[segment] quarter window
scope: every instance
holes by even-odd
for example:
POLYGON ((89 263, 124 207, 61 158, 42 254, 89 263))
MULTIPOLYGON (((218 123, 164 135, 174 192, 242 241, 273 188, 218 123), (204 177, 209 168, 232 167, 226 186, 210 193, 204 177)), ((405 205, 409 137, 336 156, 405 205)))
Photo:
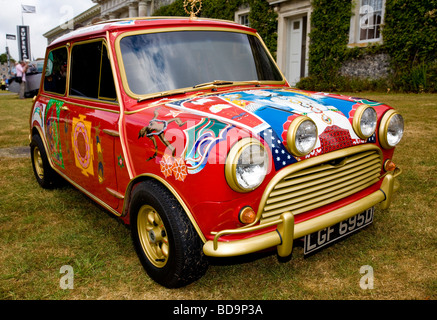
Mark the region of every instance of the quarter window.
POLYGON ((96 99, 100 99, 114 101, 116 100, 116 95, 112 72, 106 48, 102 41, 96 41, 87 43, 75 45, 72 50, 70 88, 70 95, 96 99))
POLYGON ((67 61, 68 54, 66 47, 63 47, 50 51, 48 55, 45 74, 44 79, 44 91, 64 95, 66 90, 67 61))

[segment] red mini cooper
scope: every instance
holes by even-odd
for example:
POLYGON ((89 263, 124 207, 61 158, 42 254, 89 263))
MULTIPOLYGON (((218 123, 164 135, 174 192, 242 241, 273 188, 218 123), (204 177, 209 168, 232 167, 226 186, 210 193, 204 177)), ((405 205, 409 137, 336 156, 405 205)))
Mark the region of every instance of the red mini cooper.
POLYGON ((392 160, 394 149, 403 136, 403 117, 390 107, 373 101, 351 97, 296 90, 290 87, 255 30, 230 22, 205 19, 152 17, 100 23, 74 31, 58 39, 48 47, 40 91, 34 102, 30 120, 32 163, 36 179, 43 188, 53 188, 60 176, 130 226, 134 245, 144 268, 155 281, 167 287, 179 287, 199 279, 207 271, 208 257, 228 257, 242 255, 276 247, 279 257, 289 257, 295 240, 303 240, 304 254, 309 254, 346 235, 372 223, 375 204, 387 209, 398 185, 395 178, 401 171, 392 160))

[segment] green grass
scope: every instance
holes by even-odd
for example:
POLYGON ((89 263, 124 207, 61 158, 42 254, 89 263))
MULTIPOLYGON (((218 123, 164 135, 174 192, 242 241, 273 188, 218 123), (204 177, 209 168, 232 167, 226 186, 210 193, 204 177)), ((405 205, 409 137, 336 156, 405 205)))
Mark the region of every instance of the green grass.
MULTIPOLYGON (((181 289, 169 290, 154 283, 143 270, 132 246, 128 229, 78 191, 67 185, 55 190, 48 191, 40 188, 34 178, 29 158, 0 157, 0 299, 189 299, 264 299, 268 300, 315 299, 437 299, 436 254, 436 227, 437 125, 437 96, 428 94, 381 94, 361 93, 360 96, 384 102, 398 109, 405 117, 406 129, 404 139, 396 150, 394 161, 405 170, 400 177, 401 186, 389 210, 376 210, 374 224, 351 237, 304 260, 302 247, 295 247, 291 261, 279 262, 275 253, 266 253, 230 259, 213 259, 206 275, 197 282, 181 289), (74 290, 61 290, 59 282, 62 276, 59 269, 64 265, 72 265, 74 273, 74 290), (359 268, 368 264, 374 268, 374 289, 362 290, 358 284, 362 276, 359 268)), ((28 118, 32 103, 30 98, 22 102, 14 96, 0 96, 0 148, 28 145, 28 118)))

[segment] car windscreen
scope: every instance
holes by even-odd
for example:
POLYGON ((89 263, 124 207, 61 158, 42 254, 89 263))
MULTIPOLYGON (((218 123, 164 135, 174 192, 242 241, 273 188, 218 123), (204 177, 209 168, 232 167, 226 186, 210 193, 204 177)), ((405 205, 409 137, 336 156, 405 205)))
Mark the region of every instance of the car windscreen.
POLYGON ((216 80, 233 81, 283 81, 282 76, 262 44, 256 36, 243 33, 220 31, 178 31, 174 32, 167 32, 129 35, 121 39, 120 46, 126 79, 131 92, 138 95, 145 95, 159 92, 191 87, 200 84, 216 80))

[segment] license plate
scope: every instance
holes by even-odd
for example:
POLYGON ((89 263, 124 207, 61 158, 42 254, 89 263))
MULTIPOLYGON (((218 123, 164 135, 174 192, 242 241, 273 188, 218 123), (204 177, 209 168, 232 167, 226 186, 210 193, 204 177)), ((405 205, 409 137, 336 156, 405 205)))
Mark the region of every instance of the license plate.
POLYGON ((326 228, 314 233, 304 236, 304 255, 308 255, 313 253, 335 242, 344 237, 353 233, 366 226, 367 226, 373 222, 374 211, 374 207, 369 209, 337 224, 326 228))

